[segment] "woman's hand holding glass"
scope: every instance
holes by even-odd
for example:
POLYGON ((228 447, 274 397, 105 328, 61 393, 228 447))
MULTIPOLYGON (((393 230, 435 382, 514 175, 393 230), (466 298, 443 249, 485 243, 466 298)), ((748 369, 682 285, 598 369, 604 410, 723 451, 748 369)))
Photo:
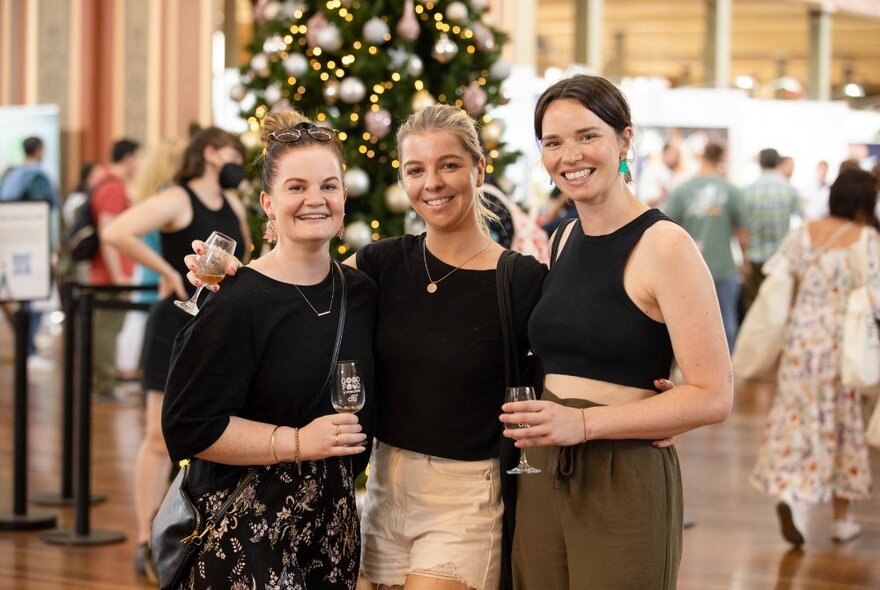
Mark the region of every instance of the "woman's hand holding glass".
MULTIPOLYGON (((187 281, 191 284, 199 288, 206 288, 214 292, 219 291, 219 284, 208 284, 199 279, 197 273, 199 266, 199 257, 204 254, 207 248, 206 242, 199 240, 192 241, 192 248, 195 253, 185 256, 184 261, 189 271, 186 276, 187 281)), ((225 275, 234 276, 239 268, 241 268, 242 263, 230 253, 226 258, 225 265, 225 275)))
POLYGON ((198 297, 205 285, 217 285, 225 276, 229 258, 235 250, 236 241, 222 233, 214 231, 205 243, 202 252, 196 257, 194 273, 201 283, 192 298, 187 301, 175 301, 176 306, 192 315, 198 314, 199 310, 197 303, 198 297))
POLYGON ((352 413, 340 413, 318 417, 300 430, 300 460, 313 461, 335 456, 349 456, 358 454, 366 450, 365 442, 366 436, 356 415, 352 413))
MULTIPOLYGON (((503 414, 498 418, 505 424, 504 436, 513 439, 518 448, 538 446, 570 446, 583 443, 585 436, 590 436, 585 431, 590 420, 581 409, 568 407, 548 401, 534 400, 536 401, 521 401, 505 403, 502 407, 503 414), (528 424, 530 428, 509 428, 510 424, 528 424)), ((675 386, 669 379, 656 379, 654 383, 656 388, 662 392, 672 390, 675 386)), ((658 448, 671 446, 673 442, 672 437, 651 442, 653 447, 658 448)))

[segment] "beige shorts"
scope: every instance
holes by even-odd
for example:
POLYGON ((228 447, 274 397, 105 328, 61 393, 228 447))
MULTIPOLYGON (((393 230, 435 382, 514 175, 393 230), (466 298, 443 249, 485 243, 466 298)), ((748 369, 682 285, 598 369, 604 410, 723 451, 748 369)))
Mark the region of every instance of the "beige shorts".
POLYGON ((374 584, 403 585, 407 575, 411 574, 459 582, 478 590, 497 590, 500 581, 501 534, 503 508, 500 493, 500 470, 498 460, 462 461, 441 458, 403 450, 377 442, 374 447, 362 518, 362 575, 374 584))

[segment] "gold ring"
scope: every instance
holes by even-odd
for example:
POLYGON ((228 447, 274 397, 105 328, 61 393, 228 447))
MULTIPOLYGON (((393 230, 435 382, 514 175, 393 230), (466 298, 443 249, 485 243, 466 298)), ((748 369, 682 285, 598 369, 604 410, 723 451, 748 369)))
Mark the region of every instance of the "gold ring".
POLYGON ((338 437, 339 434, 341 434, 340 426, 337 423, 336 428, 336 436, 338 437))
POLYGON ((338 433, 336 436, 335 434, 335 446, 339 446, 338 439, 338 435, 339 437, 338 433))

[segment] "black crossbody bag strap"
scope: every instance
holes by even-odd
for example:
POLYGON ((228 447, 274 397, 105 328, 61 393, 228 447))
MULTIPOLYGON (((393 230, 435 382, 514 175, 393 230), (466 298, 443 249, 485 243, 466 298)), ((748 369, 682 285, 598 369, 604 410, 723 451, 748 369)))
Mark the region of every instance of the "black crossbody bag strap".
POLYGON ((333 378, 338 360, 344 331, 347 305, 347 285, 345 279, 343 270, 338 262, 334 260, 333 266, 339 277, 341 288, 340 308, 335 343, 328 374, 322 387, 319 393, 302 415, 305 417, 309 415, 318 405, 324 397, 329 385, 333 378))
POLYGON ((507 387, 516 386, 520 376, 518 362, 518 350, 516 342, 516 330, 513 315, 510 285, 513 270, 515 254, 509 250, 505 250, 499 259, 496 274, 496 286, 502 333, 502 340, 505 363, 505 383, 507 387))

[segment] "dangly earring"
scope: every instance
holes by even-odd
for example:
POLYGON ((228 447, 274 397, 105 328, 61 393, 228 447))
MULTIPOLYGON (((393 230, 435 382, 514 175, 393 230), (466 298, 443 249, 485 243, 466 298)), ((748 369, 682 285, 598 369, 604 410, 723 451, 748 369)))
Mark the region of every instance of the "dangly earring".
POLYGON ((626 160, 626 154, 624 153, 621 157, 619 164, 618 170, 620 174, 624 174, 625 175, 631 173, 630 169, 626 160))
POLYGON ((340 241, 344 241, 345 233, 345 214, 343 211, 342 221, 338 231, 336 232, 336 236, 339 240, 340 241))
POLYGON ((270 244, 275 244, 278 238, 277 231, 275 226, 274 219, 270 217, 266 225, 263 235, 264 240, 270 244))

